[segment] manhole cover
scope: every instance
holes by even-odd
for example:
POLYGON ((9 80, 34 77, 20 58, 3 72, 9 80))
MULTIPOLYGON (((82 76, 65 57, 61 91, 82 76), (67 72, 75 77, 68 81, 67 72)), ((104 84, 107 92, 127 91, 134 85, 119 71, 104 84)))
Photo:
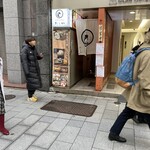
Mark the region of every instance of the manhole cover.
POLYGON ((16 97, 15 95, 5 95, 5 99, 8 100, 12 99, 16 97))

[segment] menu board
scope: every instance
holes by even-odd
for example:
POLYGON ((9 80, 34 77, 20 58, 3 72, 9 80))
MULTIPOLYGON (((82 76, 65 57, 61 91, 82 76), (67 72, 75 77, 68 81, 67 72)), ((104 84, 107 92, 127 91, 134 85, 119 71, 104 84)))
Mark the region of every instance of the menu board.
POLYGON ((68 67, 68 63, 69 47, 69 36, 68 38, 69 33, 68 30, 58 30, 53 32, 53 35, 55 35, 57 31, 57 37, 53 36, 53 82, 52 82, 54 86, 63 87, 67 87, 68 85, 68 74, 69 72, 68 67))

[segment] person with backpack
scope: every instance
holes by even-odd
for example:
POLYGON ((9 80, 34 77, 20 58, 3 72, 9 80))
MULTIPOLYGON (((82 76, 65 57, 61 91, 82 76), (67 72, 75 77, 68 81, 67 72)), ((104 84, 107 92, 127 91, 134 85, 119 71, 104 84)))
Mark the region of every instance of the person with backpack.
POLYGON ((110 130, 110 132, 108 136, 109 140, 114 141, 122 142, 126 142, 126 139, 120 136, 119 136, 127 120, 133 118, 137 112, 139 113, 146 122, 150 129, 150 29, 145 35, 144 43, 138 48, 140 49, 145 48, 149 48, 149 51, 148 49, 140 52, 136 58, 134 65, 133 74, 133 80, 136 81, 134 84, 130 85, 129 89, 126 90, 130 90, 129 95, 129 97, 127 101, 127 104, 124 109, 120 114, 114 123, 110 130))
MULTIPOLYGON (((138 124, 141 123, 146 123, 146 122, 140 113, 136 112, 135 116, 132 118, 133 121, 138 124)), ((135 54, 140 47, 140 45, 141 47, 143 43, 139 43, 139 44, 133 47, 131 51, 132 54, 135 54)), ((125 90, 124 91, 121 95, 127 100, 125 101, 127 101, 130 91, 129 87, 127 91, 127 89, 125 90)))

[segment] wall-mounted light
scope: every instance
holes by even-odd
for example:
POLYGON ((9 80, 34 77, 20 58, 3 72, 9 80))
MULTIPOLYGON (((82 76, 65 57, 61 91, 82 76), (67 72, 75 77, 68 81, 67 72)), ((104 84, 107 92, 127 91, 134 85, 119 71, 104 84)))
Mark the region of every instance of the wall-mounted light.
POLYGON ((133 22, 131 19, 129 22, 133 22))
POLYGON ((131 11, 130 14, 135 14, 135 11, 131 11))

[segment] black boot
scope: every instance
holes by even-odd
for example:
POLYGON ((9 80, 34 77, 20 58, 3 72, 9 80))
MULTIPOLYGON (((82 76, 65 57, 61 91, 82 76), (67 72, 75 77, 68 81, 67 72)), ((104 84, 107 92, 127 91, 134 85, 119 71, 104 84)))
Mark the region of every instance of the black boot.
POLYGON ((122 137, 120 137, 120 136, 113 133, 109 133, 109 137, 108 135, 109 140, 114 141, 112 140, 116 141, 121 142, 126 142, 126 139, 122 137))

